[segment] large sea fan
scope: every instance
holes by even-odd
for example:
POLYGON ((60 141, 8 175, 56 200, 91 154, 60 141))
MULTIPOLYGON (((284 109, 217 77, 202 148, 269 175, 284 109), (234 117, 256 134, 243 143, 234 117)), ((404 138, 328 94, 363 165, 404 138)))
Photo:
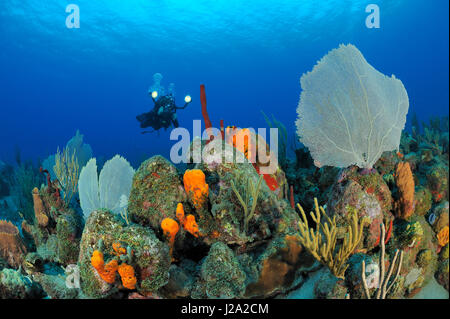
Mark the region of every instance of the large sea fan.
POLYGON ((132 181, 135 172, 127 160, 117 155, 110 160, 106 162, 100 174, 100 178, 98 178, 96 160, 95 158, 91 159, 81 171, 78 184, 79 188, 80 204, 86 220, 90 213, 94 210, 102 208, 108 209, 117 214, 121 214, 121 210, 126 209, 127 204, 124 199, 129 197, 131 191, 132 181))
POLYGON ((317 63, 311 72, 304 74, 300 79, 302 90, 297 111, 299 117, 296 122, 297 130, 301 142, 308 148, 317 166, 326 165, 340 167, 356 165, 362 168, 371 168, 384 151, 398 150, 401 133, 404 127, 409 106, 407 93, 401 81, 392 76, 388 77, 378 71, 369 65, 359 50, 354 45, 340 45, 338 49, 332 50, 317 63))

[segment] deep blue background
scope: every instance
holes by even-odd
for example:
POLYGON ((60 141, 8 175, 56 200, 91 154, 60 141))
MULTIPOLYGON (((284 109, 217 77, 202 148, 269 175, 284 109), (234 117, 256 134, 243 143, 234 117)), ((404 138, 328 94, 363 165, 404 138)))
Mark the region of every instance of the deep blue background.
POLYGON ((126 157, 136 166, 145 158, 158 153, 167 156, 173 143, 169 139, 169 132, 162 131, 160 135, 141 135, 135 116, 150 109, 153 104, 147 94, 154 72, 164 74, 163 84, 175 83, 179 105, 188 92, 193 98, 193 104, 178 114, 181 125, 191 128, 193 119, 201 119, 199 84, 205 83, 211 121, 218 126, 221 118, 228 125, 259 127, 265 126, 260 110, 273 114, 287 126, 292 141, 295 128, 296 109, 300 92, 299 77, 313 67, 317 60, 341 43, 351 43, 357 46, 371 65, 386 75, 394 74, 405 84, 410 100, 410 116, 414 110, 423 121, 431 115, 447 115, 449 100, 448 0, 369 1, 338 0, 246 0, 187 1, 183 0, 105 0, 37 1, 2 0, 0 6, 0 160, 13 161, 15 145, 20 147, 25 158, 45 158, 62 146, 80 129, 96 155, 110 157, 117 153, 126 157), (378 3, 381 11, 381 29, 365 28, 365 8, 368 3, 378 3), (78 4, 81 12, 81 29, 67 29, 65 8, 68 3, 78 4))

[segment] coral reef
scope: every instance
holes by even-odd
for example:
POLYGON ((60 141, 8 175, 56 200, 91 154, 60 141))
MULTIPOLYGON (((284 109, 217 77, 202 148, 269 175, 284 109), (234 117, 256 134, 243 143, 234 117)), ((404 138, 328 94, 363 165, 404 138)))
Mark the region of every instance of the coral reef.
MULTIPOLYGON (((84 143, 84 135, 77 130, 75 135, 67 142, 62 155, 64 156, 69 155, 71 162, 73 154, 73 162, 77 161, 76 162, 79 168, 82 169, 93 156, 93 152, 91 146, 88 144, 84 143)), ((54 170, 56 164, 56 158, 58 154, 54 154, 45 159, 42 164, 43 169, 47 170, 52 179, 57 178, 56 173, 54 170)))
MULTIPOLYGON (((190 146, 190 157, 196 151, 202 151, 202 162, 176 167, 160 155, 144 160, 136 172, 124 158, 117 156, 106 162, 98 175, 97 159, 84 158, 93 152, 83 142, 79 131, 63 151, 54 156, 51 168, 44 164, 40 171, 18 160, 17 167, 0 164, 0 196, 11 196, 0 202, 0 213, 12 221, 0 221, 0 298, 117 298, 126 299, 191 298, 282 298, 299 297, 337 299, 375 299, 420 297, 430 285, 440 285, 448 291, 449 267, 448 135, 445 121, 434 119, 420 130, 418 122, 414 123, 412 133, 403 132, 399 149, 376 154, 372 148, 357 154, 362 161, 344 168, 324 166, 303 147, 294 148, 295 159, 282 155, 281 163, 269 161, 276 168, 272 174, 265 174, 255 148, 269 149, 268 144, 250 129, 232 129, 236 133, 226 140, 221 120, 221 134, 214 136, 206 105, 205 89, 202 85, 200 98, 209 138, 205 141, 195 139, 190 146), (10 205, 12 196, 22 201, 16 206, 10 205), (80 288, 69 288, 79 280, 80 288)), ((381 81, 359 56, 360 68, 375 78, 366 81, 381 81)), ((284 129, 282 122, 265 117, 269 126, 284 129)), ((278 140, 286 154, 287 136, 284 131, 278 140)), ((323 60, 310 77, 327 65, 323 60)), ((398 80, 384 78, 403 89, 398 80)))
MULTIPOLYGON (((149 295, 168 283, 170 261, 169 248, 167 244, 159 240, 151 229, 135 224, 128 225, 116 215, 106 210, 98 210, 91 213, 85 225, 80 245, 80 253, 78 261, 81 277, 81 288, 88 297, 106 297, 111 296, 118 292, 121 288, 118 276, 115 275, 121 261, 134 268, 136 279, 135 285, 138 292, 143 295, 149 295), (120 243, 122 247, 127 247, 127 254, 117 257, 117 246, 113 243, 120 243), (102 262, 106 272, 103 274, 107 281, 102 278, 102 262), (116 261, 111 263, 111 259, 116 261), (95 268, 100 268, 100 272, 95 268)), ((131 270, 127 267, 120 270, 126 275, 123 284, 124 288, 134 286, 131 270)))
POLYGON ((35 250, 47 261, 56 262, 66 265, 76 262, 78 259, 79 248, 82 226, 81 217, 77 212, 65 204, 58 195, 58 190, 52 187, 53 183, 49 185, 43 186, 40 190, 34 187, 33 194, 35 213, 35 219, 33 223, 23 221, 22 226, 25 242, 30 249, 35 250))

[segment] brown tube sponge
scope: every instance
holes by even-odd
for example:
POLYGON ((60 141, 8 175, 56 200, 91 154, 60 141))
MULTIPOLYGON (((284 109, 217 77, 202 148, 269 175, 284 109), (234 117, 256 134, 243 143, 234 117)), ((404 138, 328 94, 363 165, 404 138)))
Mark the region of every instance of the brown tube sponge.
POLYGON ((33 200, 34 207, 35 217, 40 227, 46 227, 48 223, 48 217, 45 213, 43 202, 40 196, 38 188, 34 188, 32 192, 33 200))
POLYGON ((4 220, 0 220, 0 256, 6 260, 12 267, 18 268, 21 264, 24 256, 27 252, 26 248, 20 236, 18 228, 10 222, 4 220))
POLYGON ((408 218, 413 214, 414 210, 414 190, 415 188, 413 175, 410 166, 408 162, 400 162, 397 166, 395 175, 395 179, 399 194, 399 198, 396 203, 396 211, 397 217, 404 219, 408 218))

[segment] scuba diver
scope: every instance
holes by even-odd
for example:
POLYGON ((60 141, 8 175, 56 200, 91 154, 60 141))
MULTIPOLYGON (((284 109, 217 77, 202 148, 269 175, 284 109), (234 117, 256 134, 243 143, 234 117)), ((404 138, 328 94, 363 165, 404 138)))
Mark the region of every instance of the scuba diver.
POLYGON ((154 108, 149 112, 138 115, 136 118, 140 123, 140 127, 143 128, 151 127, 154 129, 150 131, 143 131, 142 134, 158 131, 163 127, 166 131, 172 124, 176 129, 179 125, 177 118, 176 110, 185 109, 192 100, 188 94, 185 98, 185 103, 183 107, 177 107, 175 103, 175 92, 173 83, 170 84, 168 94, 164 94, 164 89, 160 83, 163 75, 156 73, 153 77, 154 82, 152 86, 149 90, 149 93, 154 103, 154 108))

